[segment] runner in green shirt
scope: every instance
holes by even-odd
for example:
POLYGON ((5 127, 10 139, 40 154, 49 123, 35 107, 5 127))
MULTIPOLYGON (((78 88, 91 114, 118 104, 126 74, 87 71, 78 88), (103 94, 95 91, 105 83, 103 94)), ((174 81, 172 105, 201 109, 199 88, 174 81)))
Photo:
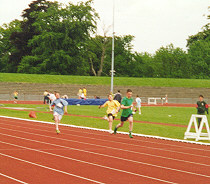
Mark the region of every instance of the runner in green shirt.
POLYGON ((126 95, 126 97, 124 97, 121 103, 121 109, 123 109, 121 116, 121 123, 120 123, 116 126, 114 130, 114 134, 116 134, 119 127, 123 127, 124 123, 124 122, 128 120, 129 122, 129 137, 132 138, 133 138, 132 134, 133 124, 133 116, 132 111, 133 105, 132 90, 128 89, 126 95))

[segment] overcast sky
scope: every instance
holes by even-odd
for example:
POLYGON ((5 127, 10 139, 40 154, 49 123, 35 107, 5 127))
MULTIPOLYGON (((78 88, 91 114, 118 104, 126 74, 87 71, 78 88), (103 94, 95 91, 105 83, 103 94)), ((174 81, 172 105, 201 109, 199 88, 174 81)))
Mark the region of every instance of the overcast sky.
MULTIPOLYGON (((208 23, 206 16, 209 14, 208 10, 208 6, 210 6, 210 0, 98 0, 94 0, 94 6, 101 19, 98 25, 98 33, 101 34, 103 25, 106 27, 112 25, 113 15, 113 1, 115 2, 115 29, 116 35, 125 35, 129 34, 135 36, 135 39, 133 43, 135 52, 146 52, 153 53, 162 46, 165 46, 171 43, 173 43, 175 47, 180 47, 186 50, 186 39, 191 35, 198 33, 204 25, 208 23)), ((32 0, 0 0, 0 25, 7 23, 15 19, 21 19, 20 15, 24 9, 28 7, 32 0)), ((59 2, 66 3, 71 2, 75 3, 80 0, 56 0, 59 2)), ((109 35, 112 35, 112 28, 110 28, 109 35)))

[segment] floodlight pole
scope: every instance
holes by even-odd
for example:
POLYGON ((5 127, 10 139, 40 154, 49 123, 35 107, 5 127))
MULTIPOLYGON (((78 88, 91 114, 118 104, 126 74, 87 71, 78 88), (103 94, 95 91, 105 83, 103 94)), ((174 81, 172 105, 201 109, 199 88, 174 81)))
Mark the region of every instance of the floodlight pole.
POLYGON ((115 4, 115 0, 113 0, 113 29, 112 44, 112 55, 111 70, 111 92, 113 95, 113 86, 114 80, 113 82, 114 76, 114 33, 115 35, 114 30, 114 16, 115 4))

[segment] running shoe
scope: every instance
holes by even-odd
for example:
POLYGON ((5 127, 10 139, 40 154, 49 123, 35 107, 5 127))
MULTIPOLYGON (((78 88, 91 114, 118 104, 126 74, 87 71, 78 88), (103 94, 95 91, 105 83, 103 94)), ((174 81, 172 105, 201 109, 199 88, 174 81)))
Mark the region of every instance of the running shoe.
POLYGON ((55 131, 57 132, 55 133, 60 134, 60 131, 58 130, 55 131))
POLYGON ((115 132, 111 130, 110 131, 109 129, 109 133, 112 134, 115 132))
POLYGON ((132 134, 130 133, 129 132, 129 137, 132 138, 133 138, 132 134))
POLYGON ((117 132, 117 127, 115 127, 114 132, 115 135, 117 132))
POLYGON ((106 116, 103 117, 104 120, 108 120, 108 117, 106 116))

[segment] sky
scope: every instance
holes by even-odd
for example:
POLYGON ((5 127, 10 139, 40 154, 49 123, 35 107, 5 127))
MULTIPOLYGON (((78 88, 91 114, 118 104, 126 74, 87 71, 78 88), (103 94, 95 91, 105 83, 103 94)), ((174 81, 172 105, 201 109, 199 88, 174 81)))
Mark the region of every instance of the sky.
MULTIPOLYGON (((205 24, 210 23, 207 19, 207 15, 210 14, 207 7, 210 6, 210 0, 94 0, 94 4, 93 6, 99 14, 100 18, 98 22, 98 27, 97 34, 103 34, 103 27, 108 28, 109 32, 106 35, 111 36, 113 32, 113 3, 114 5, 114 31, 117 36, 132 35, 135 37, 133 43, 134 51, 141 52, 155 53, 160 47, 169 45, 171 42, 175 47, 179 47, 186 50, 186 40, 191 35, 197 34, 205 24)), ((0 0, 0 27, 4 23, 8 23, 15 19, 21 20, 22 11, 28 7, 32 0, 0 0)), ((82 0, 56 0, 59 2, 67 4, 69 2, 76 3, 82 0)))

